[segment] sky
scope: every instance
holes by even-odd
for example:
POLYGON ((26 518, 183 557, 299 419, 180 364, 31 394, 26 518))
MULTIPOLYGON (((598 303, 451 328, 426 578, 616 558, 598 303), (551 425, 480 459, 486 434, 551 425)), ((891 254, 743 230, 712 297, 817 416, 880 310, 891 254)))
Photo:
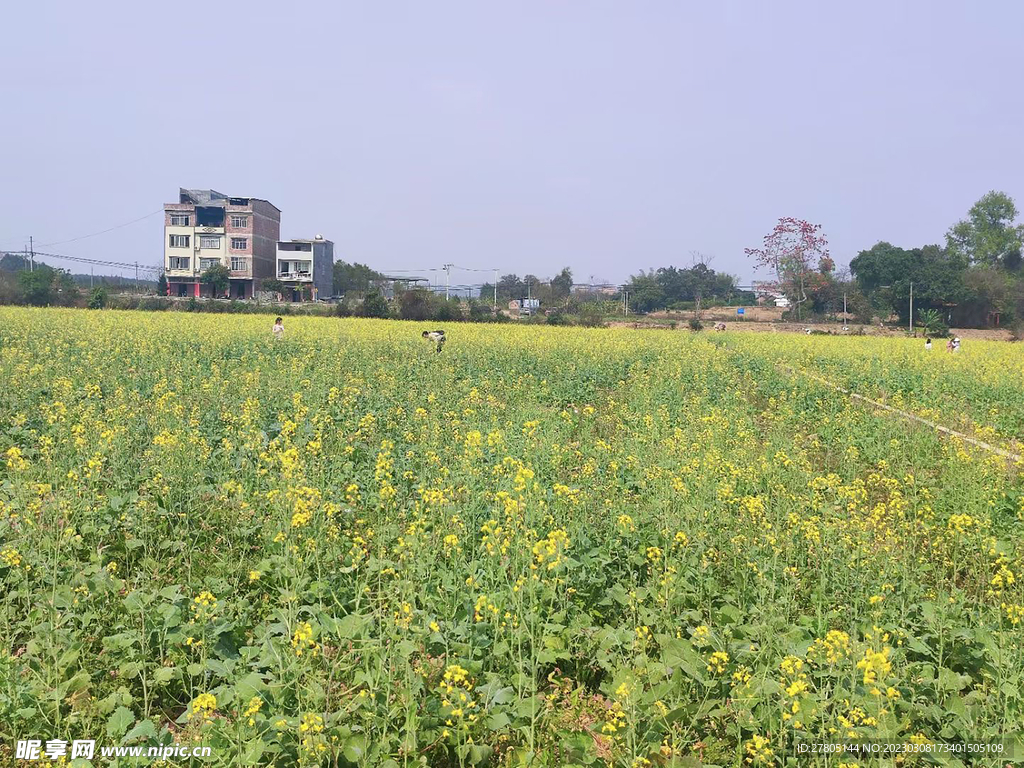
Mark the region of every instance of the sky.
POLYGON ((440 268, 442 264, 548 278, 567 265, 578 282, 621 282, 641 269, 690 263, 696 251, 745 283, 757 277, 743 249, 757 246, 781 216, 793 216, 821 224, 840 265, 881 239, 907 248, 935 242, 987 190, 1003 190, 1024 204, 1020 43, 1024 4, 1016 2, 734 2, 522 0, 515 2, 271 2, 81 3, 40 1, 7 7, 0 56, 2 175, 0 190, 0 249, 20 249, 32 235, 41 250, 129 263, 161 264, 163 251, 161 207, 186 186, 268 199, 282 210, 282 238, 324 236, 335 241, 335 257, 385 270, 440 268))

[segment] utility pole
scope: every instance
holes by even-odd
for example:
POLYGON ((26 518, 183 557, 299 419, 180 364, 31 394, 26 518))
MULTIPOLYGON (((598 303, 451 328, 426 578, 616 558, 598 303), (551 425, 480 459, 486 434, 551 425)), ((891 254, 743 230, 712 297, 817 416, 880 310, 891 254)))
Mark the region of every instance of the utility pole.
POLYGON ((137 260, 135 263, 135 271, 136 293, 140 293, 139 278, 139 266, 137 260))
POLYGON ((30 243, 31 265, 31 271, 34 271, 34 243, 33 238, 34 237, 30 236, 30 243))
POLYGON ((910 285, 910 313, 909 328, 912 335, 914 328, 913 323, 913 283, 911 280, 910 285))
POLYGON ((90 289, 94 288, 93 287, 94 279, 94 268, 92 265, 90 268, 90 289))
POLYGON ((496 309, 497 303, 497 271, 496 268, 493 272, 493 287, 494 291, 493 302, 493 308, 496 309))
POLYGON ((453 265, 449 263, 443 265, 443 268, 446 273, 446 300, 450 299, 449 298, 450 270, 453 265))
POLYGON ((844 331, 847 327, 847 295, 844 291, 844 304, 843 315, 844 313, 843 323, 844 331))

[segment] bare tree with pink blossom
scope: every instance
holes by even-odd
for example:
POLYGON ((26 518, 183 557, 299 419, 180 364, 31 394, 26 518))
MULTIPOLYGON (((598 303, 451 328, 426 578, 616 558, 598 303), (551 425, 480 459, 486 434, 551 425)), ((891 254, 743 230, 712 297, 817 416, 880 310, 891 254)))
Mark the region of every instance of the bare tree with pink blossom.
POLYGON ((799 318, 801 305, 808 300, 808 289, 813 289, 821 276, 830 273, 835 265, 829 255, 827 238, 821 231, 821 225, 814 225, 804 220, 784 216, 764 239, 761 248, 745 248, 746 255, 755 259, 756 269, 770 269, 775 280, 762 283, 765 287, 782 293, 796 306, 799 318))

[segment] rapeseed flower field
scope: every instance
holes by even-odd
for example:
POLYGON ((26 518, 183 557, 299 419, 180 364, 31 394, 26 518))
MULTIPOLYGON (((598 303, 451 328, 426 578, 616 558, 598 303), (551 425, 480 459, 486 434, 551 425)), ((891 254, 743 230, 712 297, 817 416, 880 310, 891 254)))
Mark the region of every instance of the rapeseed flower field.
MULTIPOLYGON (((131 744, 201 743, 214 747, 213 765, 634 766, 868 764, 864 757, 799 754, 799 744, 852 739, 920 744, 1019 739, 1024 717, 1024 465, 852 401, 793 370, 812 370, 856 390, 1011 445, 1024 434, 1024 348, 973 341, 956 358, 901 340, 459 325, 439 356, 414 322, 288 318, 284 339, 274 340, 265 317, 9 309, 0 310, 0 744, 31 736, 131 744)), ((967 764, 1004 764, 1005 758, 943 756, 967 764)), ((925 754, 905 754, 887 764, 928 764, 925 754)))

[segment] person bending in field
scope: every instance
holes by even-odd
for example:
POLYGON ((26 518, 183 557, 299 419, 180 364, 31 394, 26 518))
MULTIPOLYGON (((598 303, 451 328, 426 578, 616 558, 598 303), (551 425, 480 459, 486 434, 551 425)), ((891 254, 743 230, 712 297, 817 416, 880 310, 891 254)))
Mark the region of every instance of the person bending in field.
POLYGON ((436 352, 441 353, 444 344, 446 340, 445 330, 435 330, 433 331, 425 331, 422 333, 422 337, 436 343, 436 352))
POLYGON ((275 340, 279 340, 282 338, 284 329, 283 325, 283 321, 281 317, 277 317, 273 326, 272 331, 275 340))

